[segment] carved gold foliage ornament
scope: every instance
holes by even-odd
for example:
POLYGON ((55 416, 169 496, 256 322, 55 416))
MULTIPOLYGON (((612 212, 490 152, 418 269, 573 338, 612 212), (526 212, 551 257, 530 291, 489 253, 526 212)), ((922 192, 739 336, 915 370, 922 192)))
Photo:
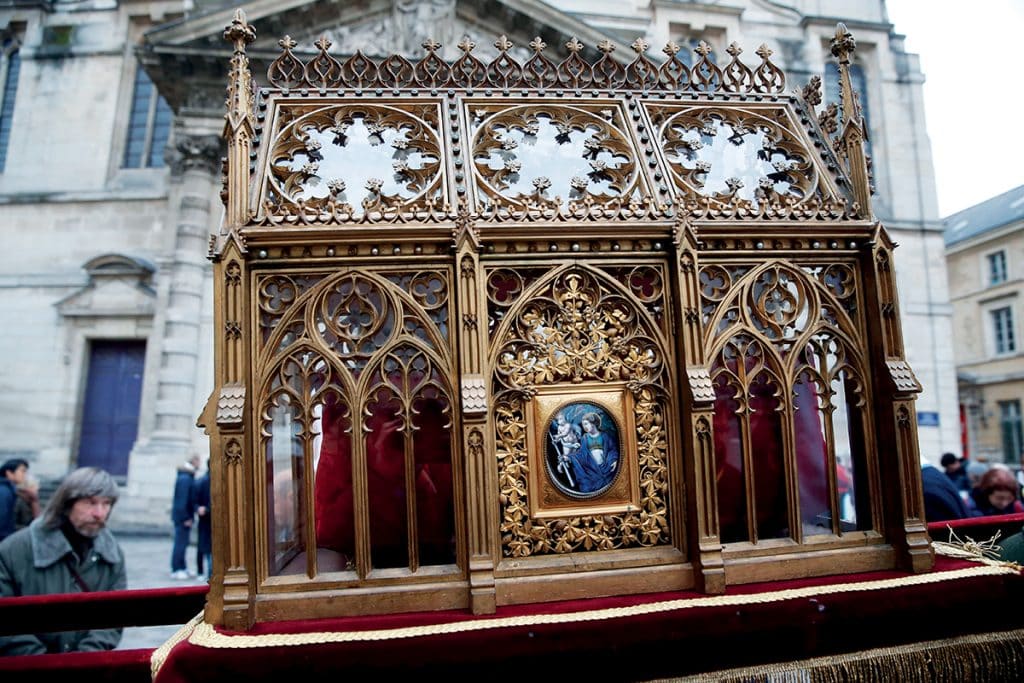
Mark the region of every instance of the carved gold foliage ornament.
POLYGON ((271 213, 308 210, 354 215, 374 211, 396 210, 424 199, 436 199, 441 186, 442 169, 440 144, 435 131, 438 125, 436 108, 428 105, 414 107, 407 111, 392 107, 374 104, 361 106, 301 106, 287 108, 282 115, 282 124, 273 142, 269 170, 269 192, 264 196, 263 207, 271 213))
POLYGON ((471 113, 474 121, 473 154, 475 172, 486 203, 519 207, 559 207, 588 200, 600 205, 609 199, 630 196, 637 182, 636 153, 620 128, 621 118, 614 106, 595 110, 575 107, 531 105, 507 108, 476 106, 471 113))
POLYGON ((664 425, 666 376, 664 340, 656 334, 657 325, 625 288, 591 271, 577 268, 561 271, 539 288, 527 284, 532 278, 515 277, 504 271, 493 271, 489 278, 489 298, 500 302, 522 287, 531 287, 519 304, 512 307, 494 332, 496 398, 494 411, 499 464, 499 494, 502 510, 502 543, 504 555, 518 557, 537 554, 597 550, 668 543, 670 538, 667 516, 667 437, 664 425), (529 460, 527 450, 526 403, 540 386, 572 387, 573 383, 624 381, 633 395, 640 488, 640 512, 539 520, 531 518, 528 497, 529 460))

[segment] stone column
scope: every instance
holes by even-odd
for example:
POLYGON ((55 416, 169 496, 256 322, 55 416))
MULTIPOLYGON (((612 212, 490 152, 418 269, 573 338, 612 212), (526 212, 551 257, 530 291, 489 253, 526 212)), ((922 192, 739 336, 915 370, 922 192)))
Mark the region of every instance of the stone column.
POLYGON ((174 468, 187 458, 197 431, 197 376, 201 345, 211 343, 200 336, 205 273, 210 267, 206 259, 209 239, 218 206, 216 199, 220 186, 221 138, 214 134, 197 134, 179 123, 173 144, 165 153, 171 169, 171 189, 168 204, 168 225, 173 227, 158 277, 166 278, 162 309, 158 310, 147 359, 147 383, 155 383, 153 406, 152 429, 142 434, 132 453, 125 505, 136 523, 146 525, 169 523, 163 505, 153 505, 153 501, 170 500, 174 468))
POLYGON ((170 158, 172 178, 177 186, 175 239, 170 270, 170 282, 164 321, 154 430, 151 436, 151 443, 160 443, 183 453, 195 428, 196 399, 195 392, 204 274, 208 267, 206 255, 211 226, 211 213, 219 179, 218 175, 221 153, 221 139, 215 135, 186 135, 177 138, 170 158))

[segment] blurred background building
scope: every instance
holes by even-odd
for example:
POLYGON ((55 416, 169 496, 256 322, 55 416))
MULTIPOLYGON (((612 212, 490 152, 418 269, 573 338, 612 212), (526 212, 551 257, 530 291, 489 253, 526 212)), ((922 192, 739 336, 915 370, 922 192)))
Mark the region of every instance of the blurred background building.
MULTIPOLYGON (((206 439, 194 423, 212 387, 212 283, 206 256, 208 237, 219 225, 224 92, 230 51, 220 35, 239 6, 258 32, 249 54, 258 79, 287 33, 306 51, 321 34, 333 41, 332 54, 421 54, 421 42, 433 36, 450 59, 463 36, 477 43, 476 56, 497 55, 491 44, 503 33, 526 55, 530 40, 540 35, 557 54, 573 35, 590 47, 607 38, 617 46, 616 56, 631 61, 634 38, 646 38, 652 59, 671 40, 689 57, 702 39, 721 63, 733 41, 750 53, 765 43, 795 90, 817 74, 825 84, 826 101, 838 102, 837 71, 828 47, 838 21, 844 21, 858 42, 853 74, 868 125, 876 191, 874 210, 899 245, 896 262, 908 359, 925 389, 917 404, 922 454, 936 461, 944 450, 960 451, 959 419, 943 241, 922 101, 923 73, 888 19, 884 0, 851 3, 838 0, 721 0, 717 1, 639 0, 296 0, 236 2, 207 0, 0 0, 0 305, 7 320, 0 342, 0 458, 26 457, 41 478, 56 479, 78 464, 104 466, 125 482, 120 525, 167 526, 175 467, 194 451, 206 456, 206 439)), ((987 404, 990 411, 1003 409, 994 393, 987 404)))
POLYGON ((954 325, 953 334, 965 453, 972 459, 1020 465, 1024 451, 1022 428, 1022 400, 1024 396, 1024 342, 1020 335, 1024 301, 1024 185, 952 215, 945 220, 946 259, 949 276, 954 325))

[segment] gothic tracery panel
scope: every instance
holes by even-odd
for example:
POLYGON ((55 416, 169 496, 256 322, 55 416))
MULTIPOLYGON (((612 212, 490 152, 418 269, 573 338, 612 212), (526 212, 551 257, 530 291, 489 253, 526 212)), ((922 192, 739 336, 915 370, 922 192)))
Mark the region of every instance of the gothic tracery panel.
POLYGON ((300 207, 345 217, 441 200, 444 193, 442 143, 437 133, 441 125, 438 106, 427 103, 402 108, 382 103, 351 105, 282 105, 272 135, 268 172, 260 202, 263 214, 271 214, 300 207))
POLYGON ((685 198, 705 198, 719 205, 742 206, 764 209, 770 206, 797 206, 811 200, 836 199, 814 161, 814 155, 783 108, 761 108, 729 106, 688 106, 648 104, 647 109, 658 132, 658 138, 677 191, 685 198))
POLYGON ((493 205, 518 208, 529 207, 561 207, 636 198, 640 187, 637 154, 627 135, 624 119, 618 103, 568 105, 511 105, 471 104, 468 110, 472 132, 473 162, 478 201, 484 208, 493 205))
POLYGON ((262 389, 260 426, 267 470, 266 504, 269 573, 275 575, 353 572, 362 580, 374 568, 402 568, 415 573, 421 566, 456 563, 453 439, 452 348, 446 329, 449 304, 450 274, 445 270, 426 269, 411 271, 351 271, 335 275, 265 275, 255 283, 263 322, 261 365, 267 369, 256 381, 262 389), (356 513, 365 504, 369 517, 356 513), (289 303, 286 311, 279 310, 281 300, 289 303))
POLYGON ((707 345, 713 350, 711 376, 715 391, 715 436, 720 526, 724 543, 791 537, 798 540, 808 536, 872 529, 877 502, 870 500, 873 459, 868 457, 866 435, 869 429, 862 321, 857 307, 858 291, 854 270, 844 263, 798 266, 780 260, 758 266, 707 264, 700 273, 707 345), (785 495, 787 489, 797 492, 795 500, 785 495))

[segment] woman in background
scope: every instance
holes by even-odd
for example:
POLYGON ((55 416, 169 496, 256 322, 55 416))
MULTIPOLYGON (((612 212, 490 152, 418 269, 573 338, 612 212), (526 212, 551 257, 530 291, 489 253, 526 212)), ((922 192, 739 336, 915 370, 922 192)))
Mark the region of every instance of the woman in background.
POLYGON ((1019 498, 1019 485, 1012 473, 1008 468, 993 465, 982 477, 978 486, 974 491, 973 496, 979 514, 983 516, 1007 514, 1024 512, 1024 507, 1019 498))

